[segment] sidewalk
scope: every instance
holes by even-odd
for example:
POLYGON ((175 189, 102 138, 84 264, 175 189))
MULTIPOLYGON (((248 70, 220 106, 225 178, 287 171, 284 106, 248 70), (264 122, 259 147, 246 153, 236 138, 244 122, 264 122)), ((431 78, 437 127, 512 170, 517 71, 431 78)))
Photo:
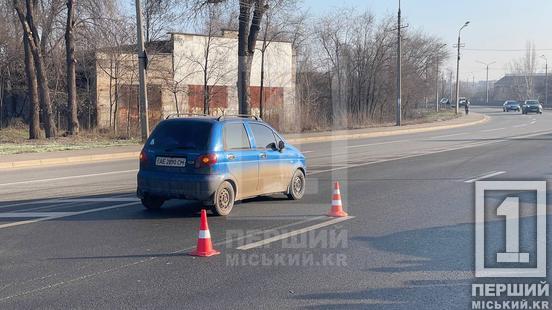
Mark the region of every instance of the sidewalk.
MULTIPOLYGON (((105 161, 137 159, 142 145, 134 146, 123 146, 78 150, 37 153, 29 153, 6 155, 0 155, 0 170, 36 167, 40 166, 44 167, 60 165, 78 164, 105 161)), ((446 121, 402 126, 403 127, 379 127, 360 129, 310 133, 292 134, 285 135, 286 140, 293 144, 303 144, 351 139, 355 139, 390 136, 464 127, 479 124, 487 121, 489 118, 481 114, 473 113, 470 115, 446 121)))

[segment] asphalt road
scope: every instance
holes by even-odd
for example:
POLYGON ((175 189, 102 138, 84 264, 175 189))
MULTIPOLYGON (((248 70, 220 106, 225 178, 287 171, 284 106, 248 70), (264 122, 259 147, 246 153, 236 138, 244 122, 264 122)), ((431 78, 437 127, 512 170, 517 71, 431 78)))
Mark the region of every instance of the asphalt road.
MULTIPOLYGON (((0 172, 0 309, 60 308, 133 309, 231 308, 235 309, 330 308, 385 309, 470 309, 472 284, 486 282, 474 277, 474 185, 476 180, 546 180, 552 177, 551 153, 552 112, 541 115, 527 115, 487 108, 472 109, 490 116, 490 122, 465 128, 379 138, 300 145, 307 157, 309 170, 307 195, 301 201, 291 202, 280 196, 258 198, 238 203, 229 217, 209 217, 209 226, 215 246, 223 254, 208 258, 186 256, 195 246, 198 230, 200 204, 173 200, 158 212, 146 212, 134 197, 137 161, 118 161, 72 166, 5 171, 0 172), (351 217, 337 220, 323 216, 330 209, 332 181, 340 181, 345 208, 351 217)), ((499 221, 489 221, 488 232, 501 231, 499 221)), ((523 210, 524 223, 534 218, 534 211, 523 210)))

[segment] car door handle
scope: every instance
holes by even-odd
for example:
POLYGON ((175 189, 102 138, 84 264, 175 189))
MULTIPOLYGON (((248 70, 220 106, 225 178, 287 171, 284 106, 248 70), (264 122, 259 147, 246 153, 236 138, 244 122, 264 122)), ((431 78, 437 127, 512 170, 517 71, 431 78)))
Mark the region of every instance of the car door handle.
POLYGON ((259 156, 260 158, 265 159, 267 157, 266 153, 260 153, 259 156))
POLYGON ((228 154, 227 157, 228 160, 235 160, 236 158, 236 156, 232 154, 228 154))

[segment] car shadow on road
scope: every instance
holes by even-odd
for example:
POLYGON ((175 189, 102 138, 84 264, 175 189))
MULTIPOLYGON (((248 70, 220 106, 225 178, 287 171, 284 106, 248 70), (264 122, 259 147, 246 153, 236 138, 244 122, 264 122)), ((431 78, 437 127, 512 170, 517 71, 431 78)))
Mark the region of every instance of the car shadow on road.
MULTIPOLYGON (((148 210, 144 208, 136 197, 134 192, 126 192, 121 192, 104 194, 84 195, 66 195, 43 199, 30 199, 14 201, 4 201, 0 202, 0 220, 3 212, 16 212, 22 214, 26 212, 34 212, 51 213, 53 217, 56 212, 74 212, 75 215, 56 219, 56 221, 84 221, 107 220, 152 220, 176 218, 198 218, 202 209, 210 210, 210 206, 205 205, 198 201, 188 200, 168 200, 159 210, 148 210), (97 208, 99 212, 93 212, 97 208), (120 209, 116 205, 121 205, 120 209), (107 210, 102 210, 102 208, 107 208, 107 210), (91 209, 92 212, 86 212, 91 209)), ((289 199, 283 195, 273 195, 261 196, 236 202, 236 206, 239 208, 241 204, 247 205, 249 203, 278 203, 289 199)), ((10 221, 17 221, 17 218, 11 218, 10 221)))
MULTIPOLYGON (((316 306, 306 308, 320 308, 320 301, 324 309, 468 309, 471 301, 471 284, 475 282, 475 225, 471 223, 403 231, 379 237, 359 236, 351 238, 353 245, 374 249, 386 257, 377 261, 384 261, 385 266, 373 267, 370 258, 366 257, 366 268, 358 272, 365 272, 367 278, 385 279, 394 284, 377 283, 371 284, 375 287, 356 291, 335 291, 297 295, 293 298, 304 300, 316 300, 316 306)), ((504 221, 491 221, 485 223, 486 249, 504 249, 504 221), (496 240, 489 236, 499 236, 496 240)), ((527 240, 534 240, 535 229, 523 230, 520 236, 521 252, 535 253, 535 244, 527 240)), ((536 215, 520 219, 520 227, 536 226, 536 215)), ((491 283, 524 282, 518 278, 498 279, 489 278, 478 282, 485 281, 491 283)), ((486 267, 497 267, 492 264, 496 252, 488 250, 485 254, 486 267)), ((536 257, 532 254, 528 267, 536 267, 536 257)), ((548 282, 550 282, 550 257, 548 257, 548 282)), ((550 229, 552 216, 547 216, 548 229, 550 229)), ((550 239, 546 244, 550 248, 550 239)))

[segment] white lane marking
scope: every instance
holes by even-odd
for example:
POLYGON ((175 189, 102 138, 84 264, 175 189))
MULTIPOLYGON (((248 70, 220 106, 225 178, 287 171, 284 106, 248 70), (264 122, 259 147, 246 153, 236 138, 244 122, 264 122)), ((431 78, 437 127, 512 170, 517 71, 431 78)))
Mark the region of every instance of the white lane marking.
POLYGON ((74 214, 74 212, 7 212, 3 213, 0 213, 0 218, 37 218, 55 216, 69 216, 74 214))
MULTIPOLYGON (((73 278, 62 280, 58 282, 48 284, 38 288, 25 291, 12 295, 0 298, 0 302, 11 299, 50 289, 71 283, 73 283, 104 274, 106 274, 144 263, 151 262, 165 256, 163 255, 149 257, 129 263, 87 274, 73 278)), ((227 244, 249 238, 258 234, 262 234, 266 232, 275 231, 289 227, 302 224, 311 221, 327 217, 325 216, 320 216, 301 221, 274 227, 273 228, 245 235, 235 238, 227 238, 218 242, 214 242, 213 245, 216 246, 227 244)), ((197 246, 195 244, 169 253, 170 254, 174 254, 183 253, 193 249, 197 246)), ((13 286, 13 282, 3 287, 13 286)), ((49 276, 44 276, 37 279, 44 279, 49 276)), ((15 285, 18 285, 25 282, 15 283, 15 285)))
POLYGON ((530 124, 532 125, 536 123, 536 120, 533 120, 530 124))
MULTIPOLYGON (((22 206, 40 204, 52 204, 52 206, 55 204, 65 203, 86 202, 128 202, 137 201, 140 199, 129 197, 128 198, 124 197, 118 198, 114 197, 109 198, 74 198, 66 199, 48 199, 36 201, 30 201, 21 203, 17 203, 5 205, 0 205, 0 209, 22 206)), ((72 206, 70 204, 63 206, 63 207, 72 206)))
POLYGON ((244 245, 237 248, 239 250, 247 250, 265 245, 297 235, 313 230, 332 225, 354 218, 354 216, 346 216, 348 217, 335 218, 328 221, 317 224, 300 229, 293 231, 255 242, 244 245))
POLYGON ((440 149, 433 151, 423 152, 421 153, 417 152, 413 154, 406 155, 393 158, 388 158, 366 162, 364 163, 356 164, 340 167, 333 168, 324 170, 319 170, 311 172, 307 172, 307 176, 323 173, 336 171, 341 170, 346 170, 352 168, 367 166, 382 163, 406 159, 419 157, 427 155, 435 154, 457 150, 474 147, 480 146, 488 144, 495 143, 502 140, 496 140, 498 141, 486 142, 479 142, 454 148, 440 149))
POLYGON ((468 134, 468 132, 463 132, 459 133, 451 134, 436 136, 429 138, 431 139, 436 139, 452 137, 461 135, 468 134))
POLYGON ((314 152, 315 151, 301 151, 301 153, 306 154, 314 152))
POLYGON ((506 173, 505 171, 492 171, 485 174, 477 176, 473 178, 465 180, 464 182, 467 183, 473 183, 477 181, 489 178, 495 176, 500 175, 506 173))
POLYGON ((110 172, 91 174, 62 177, 54 178, 43 179, 39 179, 24 181, 9 183, 0 183, 0 186, 6 186, 17 185, 37 183, 55 181, 62 180, 66 180, 82 178, 91 177, 110 175, 129 173, 139 171, 136 169, 131 170, 115 171, 110 172))
POLYGON ((490 132, 502 130, 507 129, 503 127, 501 128, 497 128, 493 129, 483 130, 480 132, 490 132))
POLYGON ((35 223, 49 220, 62 218, 72 216, 80 215, 89 213, 102 211, 119 208, 126 207, 137 204, 137 202, 128 203, 111 206, 81 211, 73 212, 69 215, 63 215, 65 214, 51 216, 23 221, 21 221, 0 225, 0 229, 5 228, 23 225, 35 223))
POLYGON ((412 141, 410 140, 396 140, 394 141, 379 142, 364 144, 347 146, 347 148, 357 148, 369 146, 381 145, 392 144, 396 143, 407 142, 412 141))
MULTIPOLYGON (((504 142, 510 141, 513 139, 521 139, 533 137, 542 135, 552 133, 552 131, 542 131, 537 133, 522 135, 515 136, 509 139, 500 138, 492 141, 488 141, 478 142, 461 146, 443 149, 434 150, 430 150, 425 152, 406 155, 393 158, 389 158, 358 164, 351 165, 343 167, 339 167, 335 168, 307 173, 308 176, 323 173, 349 169, 352 168, 367 166, 382 163, 400 160, 413 158, 453 151, 489 145, 504 142)), ((334 155, 330 155, 325 157, 330 157, 334 155)))
POLYGON ((520 128, 528 126, 528 124, 519 124, 521 125, 516 125, 512 127, 514 128, 520 128))
POLYGON ((66 199, 62 199, 55 201, 60 203, 71 202, 135 202, 140 200, 137 198, 130 197, 126 198, 124 197, 120 197, 122 198, 84 198, 66 199))
POLYGON ((29 205, 40 204, 53 204, 59 201, 55 200, 56 199, 47 199, 49 200, 30 201, 21 203, 17 203, 5 205, 0 205, 0 209, 13 207, 29 205))

